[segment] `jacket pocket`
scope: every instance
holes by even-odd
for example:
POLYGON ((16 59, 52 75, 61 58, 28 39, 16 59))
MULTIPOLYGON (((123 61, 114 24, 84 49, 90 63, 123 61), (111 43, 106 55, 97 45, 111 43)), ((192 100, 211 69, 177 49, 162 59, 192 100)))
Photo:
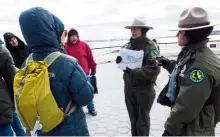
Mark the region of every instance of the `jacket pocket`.
POLYGON ((215 115, 214 106, 211 104, 209 105, 204 106, 202 110, 198 116, 196 118, 194 124, 194 130, 198 132, 204 132, 204 133, 209 131, 213 131, 215 127, 215 115))

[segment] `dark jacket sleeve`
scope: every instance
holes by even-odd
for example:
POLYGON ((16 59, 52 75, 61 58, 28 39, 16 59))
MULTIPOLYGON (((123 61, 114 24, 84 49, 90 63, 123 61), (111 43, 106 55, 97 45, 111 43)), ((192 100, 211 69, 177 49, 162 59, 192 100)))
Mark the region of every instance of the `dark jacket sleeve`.
POLYGON ((142 80, 149 80, 155 82, 157 77, 158 76, 160 72, 160 68, 156 63, 156 59, 155 59, 159 54, 159 52, 156 46, 157 45, 151 44, 153 45, 148 45, 151 47, 145 51, 145 59, 146 57, 145 61, 147 62, 142 62, 147 64, 145 66, 141 68, 135 69, 131 71, 131 75, 132 75, 136 78, 142 80))
POLYGON ((76 104, 80 106, 84 106, 86 105, 93 99, 94 95, 94 90, 90 83, 87 80, 86 75, 83 71, 79 64, 78 64, 76 60, 75 61, 71 61, 71 63, 66 63, 66 67, 72 69, 71 76, 69 77, 69 81, 68 85, 71 93, 72 92, 74 95, 74 99, 76 104))
POLYGON ((165 69, 171 74, 174 69, 175 66, 177 61, 173 60, 169 60, 171 61, 163 65, 164 70, 165 69))
POLYGON ((171 111, 170 115, 165 124, 165 128, 167 132, 173 135, 180 135, 184 132, 185 128, 185 125, 188 124, 194 120, 198 115, 201 111, 206 101, 209 97, 212 90, 212 86, 214 81, 213 77, 207 74, 207 70, 199 64, 194 64, 188 69, 187 70, 182 78, 180 87, 179 88, 179 93, 175 102, 175 104, 171 111), (195 70, 200 70, 204 75, 205 76, 200 75, 201 73, 196 77, 199 77, 201 81, 197 82, 193 81, 192 78, 192 72, 195 70))
POLYGON ((12 93, 13 96, 13 84, 14 78, 16 71, 15 65, 14 64, 13 59, 11 55, 7 49, 3 48, 2 48, 5 60, 4 65, 4 70, 3 77, 7 85, 7 87, 12 93))
POLYGON ((87 60, 88 60, 89 68, 92 70, 96 71, 96 63, 93 56, 91 49, 89 46, 89 45, 86 44, 87 60))

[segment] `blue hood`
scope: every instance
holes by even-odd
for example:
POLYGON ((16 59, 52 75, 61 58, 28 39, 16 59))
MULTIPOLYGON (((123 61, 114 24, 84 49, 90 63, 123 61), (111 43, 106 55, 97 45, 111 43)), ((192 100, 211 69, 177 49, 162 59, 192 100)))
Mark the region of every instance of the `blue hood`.
POLYGON ((40 7, 34 7, 22 12, 19 18, 20 27, 24 38, 28 46, 32 49, 33 49, 33 52, 38 52, 42 50, 50 51, 53 50, 60 50, 61 36, 64 30, 64 25, 60 19, 45 9, 44 9, 40 7))

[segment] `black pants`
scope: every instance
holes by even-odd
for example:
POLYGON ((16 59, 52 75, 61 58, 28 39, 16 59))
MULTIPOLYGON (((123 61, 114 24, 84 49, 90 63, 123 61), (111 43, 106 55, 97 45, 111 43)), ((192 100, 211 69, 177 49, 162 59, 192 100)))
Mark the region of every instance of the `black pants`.
POLYGON ((140 91, 136 90, 130 90, 130 88, 127 92, 125 89, 125 101, 127 108, 131 124, 131 128, 132 136, 149 136, 150 128, 150 111, 152 106, 155 99, 156 94, 154 88, 152 91, 148 91, 141 89, 140 91))

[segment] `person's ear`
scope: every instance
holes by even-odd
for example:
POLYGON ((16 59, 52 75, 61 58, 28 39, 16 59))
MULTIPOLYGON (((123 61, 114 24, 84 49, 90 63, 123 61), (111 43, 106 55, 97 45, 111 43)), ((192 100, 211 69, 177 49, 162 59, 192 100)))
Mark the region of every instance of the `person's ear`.
POLYGON ((66 33, 68 32, 65 30, 64 31, 62 34, 61 38, 61 42, 64 43, 65 41, 65 39, 67 35, 66 33))
POLYGON ((67 30, 64 30, 64 34, 65 38, 66 38, 68 34, 67 30))

